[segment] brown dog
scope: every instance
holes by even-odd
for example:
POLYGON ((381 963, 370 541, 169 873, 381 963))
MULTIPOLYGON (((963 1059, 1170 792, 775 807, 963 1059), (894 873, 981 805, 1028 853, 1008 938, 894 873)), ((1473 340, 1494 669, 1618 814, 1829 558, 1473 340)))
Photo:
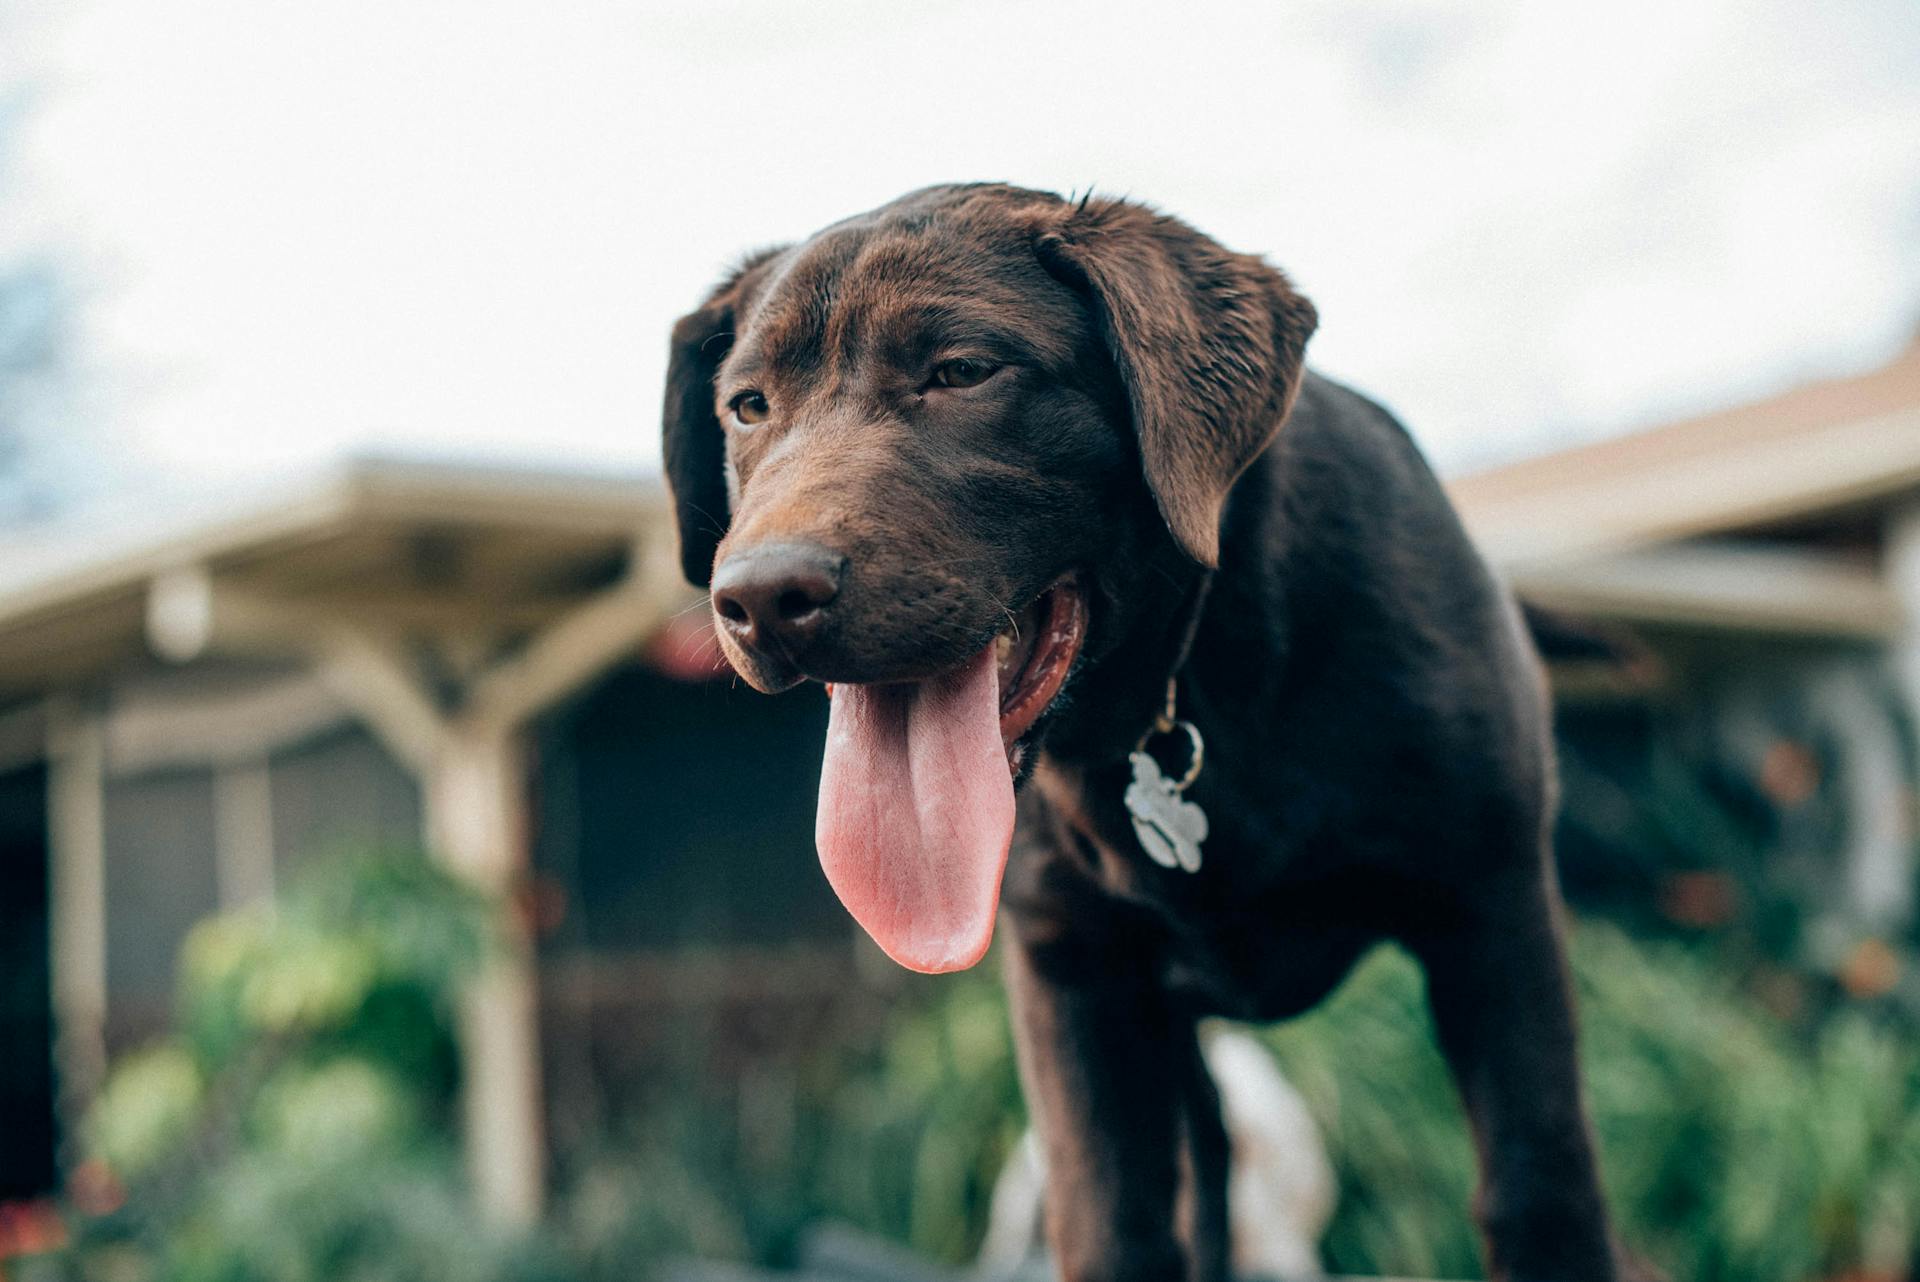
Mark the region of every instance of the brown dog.
POLYGON ((1406 433, 1376 404, 1302 369, 1316 312, 1277 270, 1139 206, 988 185, 929 188, 747 263, 674 329, 664 445, 688 578, 709 585, 720 638, 738 672, 769 693, 812 678, 835 686, 816 831, 825 872, 851 912, 893 958, 921 970, 958 969, 981 958, 1003 901, 1023 1075, 1050 1165, 1050 1236, 1067 1279, 1224 1278, 1226 1142, 1196 1041, 1198 1017, 1283 1018, 1317 1003, 1375 943, 1397 940, 1423 961, 1441 1045, 1460 1084, 1483 1167, 1480 1212, 1496 1277, 1589 1282, 1615 1273, 1579 1091, 1547 836, 1553 772, 1539 666, 1512 603, 1488 575, 1406 433))

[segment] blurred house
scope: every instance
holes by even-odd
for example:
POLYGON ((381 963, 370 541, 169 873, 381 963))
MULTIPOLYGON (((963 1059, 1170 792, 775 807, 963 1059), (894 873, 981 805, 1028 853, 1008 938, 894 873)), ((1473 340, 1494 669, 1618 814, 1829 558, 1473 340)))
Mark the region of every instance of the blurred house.
POLYGON ((1558 848, 1571 895, 1652 903, 1670 921, 1706 929, 1743 915, 1770 948, 1840 974, 1869 956, 1883 959, 1845 979, 1859 992, 1903 986, 1920 1006, 1920 977, 1895 974, 1876 940, 1909 931, 1915 910, 1916 723, 1920 723, 1920 340, 1882 368, 1856 377, 1813 383, 1759 402, 1468 476, 1450 488, 1474 535, 1530 605, 1600 624, 1595 646, 1565 645, 1555 667, 1565 800, 1558 848))
POLYGON ((540 1201, 545 1131, 602 1096, 672 1007, 775 994, 788 1005, 844 994, 856 967, 852 928, 813 869, 812 817, 825 699, 764 699, 730 679, 708 637, 700 598, 681 582, 660 486, 637 479, 390 463, 360 463, 315 483, 114 540, 0 561, 0 975, 0 1112, 14 1124, 0 1151, 0 1201, 51 1187, 61 1121, 74 1121, 112 1055, 158 1030, 172 997, 174 957, 191 924, 214 911, 266 900, 308 860, 345 846, 426 847, 511 899, 521 938, 463 1013, 469 1152, 481 1193, 506 1216, 529 1216, 540 1201))
MULTIPOLYGON (((746 1010, 726 1031, 736 1049, 830 1028, 849 1003, 884 1003, 888 989, 815 870, 810 830, 825 701, 809 692, 764 700, 725 676, 698 600, 679 580, 663 493, 653 482, 546 472, 362 462, 318 483, 192 520, 32 556, 0 549, 0 1023, 1 1201, 52 1187, 61 1139, 116 1051, 156 1029, 171 993, 173 956, 191 923, 212 911, 265 900, 306 861, 344 844, 422 845, 511 898, 519 938, 463 1015, 469 1154, 480 1192, 503 1216, 527 1217, 540 1205, 546 1152, 590 1136, 691 1010, 746 1010)), ((1876 373, 1461 479, 1452 489, 1476 536, 1529 600, 1568 620, 1554 645, 1569 786, 1583 826, 1562 833, 1572 887, 1602 893, 1637 859, 1644 893, 1704 920, 1723 909, 1713 884, 1674 880, 1703 833, 1664 831, 1641 799, 1661 795, 1658 763, 1675 735, 1699 734, 1790 816, 1819 800, 1845 849, 1803 869, 1838 921, 1889 929, 1912 916, 1914 725, 1920 706, 1920 347, 1876 373)))

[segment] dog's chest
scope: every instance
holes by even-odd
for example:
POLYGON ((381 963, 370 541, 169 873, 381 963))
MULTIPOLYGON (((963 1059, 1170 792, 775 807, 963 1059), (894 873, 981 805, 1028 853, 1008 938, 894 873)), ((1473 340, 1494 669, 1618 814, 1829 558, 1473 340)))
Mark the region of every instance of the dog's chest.
POLYGON ((1098 884, 1103 898, 1159 923, 1153 932, 1162 956, 1160 983, 1173 998, 1200 1013, 1266 1020, 1298 1014, 1324 998, 1380 934, 1356 922, 1364 905, 1353 903, 1355 891, 1342 883, 1271 876, 1276 854, 1267 844, 1250 845, 1229 825, 1207 841, 1201 867, 1191 870, 1157 864, 1141 847, 1123 798, 1124 782, 1092 772, 1069 779, 1057 775, 1043 782, 1054 826, 1053 848, 1073 846, 1075 863, 1098 884))
POLYGON ((1287 1018, 1311 1008, 1329 994, 1378 937, 1374 932, 1314 922, 1274 906, 1251 905, 1245 913, 1176 922, 1174 937, 1165 952, 1162 973, 1163 988, 1177 1001, 1198 1013, 1262 1021, 1287 1018))

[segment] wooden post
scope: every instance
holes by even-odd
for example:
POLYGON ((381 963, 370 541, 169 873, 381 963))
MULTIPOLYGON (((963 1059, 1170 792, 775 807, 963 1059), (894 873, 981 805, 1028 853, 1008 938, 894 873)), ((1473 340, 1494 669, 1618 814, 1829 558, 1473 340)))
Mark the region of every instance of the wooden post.
MULTIPOLYGON (((1900 633, 1893 642, 1893 661, 1905 695, 1909 725, 1920 726, 1920 502, 1913 502, 1889 516, 1884 532, 1883 566, 1888 586, 1899 603, 1903 619, 1900 633)), ((1908 856, 1907 875, 1899 881, 1903 892, 1900 905, 1902 919, 1912 920, 1912 864, 1915 836, 1910 830, 1903 835, 1908 856)))
POLYGON ((50 707, 48 719, 48 807, 50 855, 52 989, 56 1023, 55 1048, 60 1114, 68 1122, 81 1117, 104 1081, 107 1063, 105 1031, 107 1008, 104 800, 105 757, 103 729, 98 711, 75 702, 50 707))
POLYGON ((512 900, 527 860, 528 820, 524 755, 517 730, 463 720, 447 727, 424 782, 429 846, 441 860, 502 902, 503 951, 469 987, 460 1011, 460 1036, 463 1049, 463 1109, 470 1175, 481 1203, 503 1222, 525 1226, 538 1219, 544 1198, 546 1156, 539 1061, 537 993, 531 940, 512 900))
POLYGON ((1897 661, 1915 707, 1916 719, 1920 719, 1920 501, 1894 513, 1888 518, 1885 534, 1884 566, 1888 585, 1901 606, 1904 617, 1903 633, 1898 643, 1897 661))

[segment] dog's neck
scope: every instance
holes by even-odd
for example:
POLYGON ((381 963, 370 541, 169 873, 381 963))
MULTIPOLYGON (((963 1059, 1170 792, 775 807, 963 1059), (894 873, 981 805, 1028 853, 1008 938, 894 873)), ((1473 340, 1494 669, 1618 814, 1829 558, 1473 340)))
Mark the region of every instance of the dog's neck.
POLYGON ((1128 575, 1124 585, 1106 585, 1101 595, 1108 609, 1119 615, 1120 592, 1132 597, 1122 618, 1110 616, 1108 625, 1121 628, 1120 638, 1091 657, 1075 679, 1070 701, 1048 732, 1043 755, 1062 765, 1085 767, 1121 762, 1165 707, 1168 686, 1186 660, 1200 626, 1213 573, 1182 557, 1158 555, 1151 566, 1128 575))

